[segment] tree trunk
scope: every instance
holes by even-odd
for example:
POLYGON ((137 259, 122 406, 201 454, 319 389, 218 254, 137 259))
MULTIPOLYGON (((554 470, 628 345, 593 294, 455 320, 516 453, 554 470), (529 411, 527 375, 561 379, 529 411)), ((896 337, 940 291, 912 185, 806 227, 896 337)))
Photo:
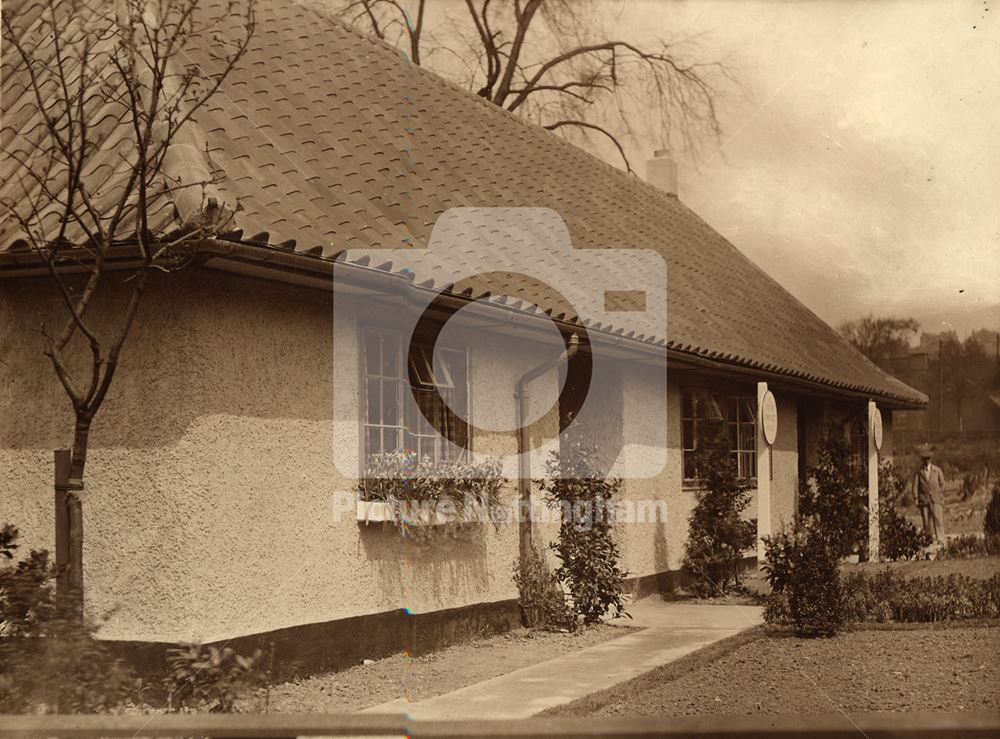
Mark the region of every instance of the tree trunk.
POLYGON ((83 478, 85 470, 91 420, 89 416, 78 414, 75 425, 73 446, 70 462, 69 477, 65 485, 65 502, 67 535, 66 539, 67 550, 65 558, 66 573, 62 581, 66 592, 60 598, 75 616, 82 618, 84 597, 83 554, 83 519, 82 500, 84 489, 83 478))

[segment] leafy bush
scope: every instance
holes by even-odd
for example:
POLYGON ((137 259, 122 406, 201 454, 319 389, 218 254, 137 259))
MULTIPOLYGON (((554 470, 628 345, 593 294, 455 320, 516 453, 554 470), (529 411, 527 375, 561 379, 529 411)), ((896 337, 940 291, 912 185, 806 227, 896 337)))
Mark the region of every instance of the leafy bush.
POLYGON ((826 431, 819 449, 817 465, 809 469, 808 477, 812 478, 813 484, 803 487, 800 509, 803 516, 816 518, 822 535, 839 558, 863 549, 867 544, 868 524, 866 500, 867 483, 861 466, 853 459, 848 441, 835 427, 826 431))
MULTIPOLYGON (((55 570, 46 551, 31 550, 26 559, 0 570, 0 713, 41 712, 88 713, 113 709, 126 699, 137 685, 130 673, 113 655, 106 644, 95 638, 96 626, 83 620, 75 613, 62 611, 57 606, 54 589, 55 570)), ((0 552, 5 559, 12 560, 18 536, 17 530, 9 525, 0 530, 0 552)))
POLYGON ((894 561, 913 558, 932 543, 932 538, 927 532, 920 530, 904 516, 898 513, 892 503, 880 502, 879 524, 880 536, 880 552, 883 559, 894 561))
POLYGON ((739 585, 739 566, 746 550, 754 546, 756 533, 756 521, 743 519, 741 515, 750 504, 749 490, 752 483, 739 475, 734 458, 730 451, 725 426, 721 421, 707 421, 699 424, 699 436, 695 462, 700 481, 697 503, 690 518, 683 567, 691 579, 691 589, 696 595, 711 596, 726 592, 730 587, 739 585))
POLYGON ((873 577, 860 573, 850 573, 842 583, 844 616, 851 622, 931 622, 975 618, 995 618, 1000 616, 1000 574, 985 581, 961 575, 908 578, 887 569, 873 577))
POLYGON ((994 485, 984 520, 984 532, 987 549, 992 554, 1000 554, 1000 481, 994 485))
POLYGON ((843 621, 840 600, 840 588, 837 556, 815 519, 798 519, 792 529, 787 529, 764 539, 766 561, 764 565, 765 575, 772 589, 765 604, 764 618, 768 624, 794 624, 800 636, 833 636, 843 621))
POLYGON ((959 536, 949 539, 941 549, 935 553, 935 559, 958 559, 982 557, 991 554, 987 539, 973 534, 959 536))
POLYGON ((837 555, 827 538, 812 531, 807 533, 797 550, 787 588, 790 616, 798 634, 805 636, 834 636, 843 621, 840 600, 840 587, 837 555))
POLYGON ((240 656, 232 648, 192 644, 167 651, 171 673, 167 680, 170 709, 187 708, 207 710, 213 712, 233 712, 238 699, 253 689, 261 681, 257 667, 262 652, 258 650, 250 657, 240 656))
POLYGON ((558 579, 549 569, 544 559, 538 551, 532 548, 524 562, 517 560, 514 564, 514 580, 517 585, 523 625, 530 628, 544 628, 575 631, 577 626, 577 614, 567 601, 558 579))
POLYGON ((619 567, 620 553, 612 535, 614 496, 621 490, 621 480, 616 478, 607 479, 599 474, 596 449, 566 438, 561 451, 554 451, 547 463, 549 477, 539 482, 549 505, 560 508, 561 518, 558 540, 550 544, 560 562, 555 574, 558 579, 567 585, 576 612, 582 616, 586 625, 599 621, 611 610, 616 617, 625 614, 621 599, 626 573, 619 567))
POLYGON ((793 576, 793 570, 806 535, 802 519, 798 519, 792 528, 785 527, 772 536, 762 537, 765 551, 765 560, 762 566, 766 579, 773 592, 780 593, 785 591, 793 576))

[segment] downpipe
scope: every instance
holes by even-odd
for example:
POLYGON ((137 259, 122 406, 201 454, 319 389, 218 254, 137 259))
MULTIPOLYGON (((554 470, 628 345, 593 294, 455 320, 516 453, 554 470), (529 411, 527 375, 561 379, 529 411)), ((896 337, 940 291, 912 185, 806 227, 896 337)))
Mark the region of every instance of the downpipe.
POLYGON ((531 514, 531 476, 529 450, 529 434, 526 421, 529 410, 529 399, 528 386, 531 382, 564 363, 568 363, 577 353, 580 343, 578 334, 574 333, 569 337, 564 350, 560 356, 529 371, 520 378, 516 385, 515 397, 517 409, 517 444, 519 471, 518 479, 519 505, 519 551, 521 566, 525 565, 533 544, 533 524, 531 514))

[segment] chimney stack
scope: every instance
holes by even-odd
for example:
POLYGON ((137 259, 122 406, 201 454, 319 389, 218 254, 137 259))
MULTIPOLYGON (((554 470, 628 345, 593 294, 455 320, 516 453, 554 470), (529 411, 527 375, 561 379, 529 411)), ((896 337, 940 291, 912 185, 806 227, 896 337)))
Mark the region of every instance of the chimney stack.
POLYGON ((647 182, 667 193, 676 197, 678 193, 678 170, 676 162, 670 158, 670 152, 666 150, 656 150, 653 159, 648 160, 646 178, 647 182))

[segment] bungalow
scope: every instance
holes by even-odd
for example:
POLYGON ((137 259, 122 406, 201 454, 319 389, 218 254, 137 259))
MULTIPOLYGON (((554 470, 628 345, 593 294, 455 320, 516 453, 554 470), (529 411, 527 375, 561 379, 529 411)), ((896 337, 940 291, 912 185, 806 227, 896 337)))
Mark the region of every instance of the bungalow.
MULTIPOLYGON (((354 495, 365 464, 376 455, 407 447, 438 462, 466 455, 504 459, 502 500, 514 504, 522 458, 535 478, 574 414, 589 407, 609 472, 624 473, 623 499, 661 502, 666 514, 616 528, 631 586, 642 592, 668 585, 680 567, 695 484, 690 462, 698 424, 712 408, 728 424, 735 463, 756 484, 752 512, 763 536, 795 515, 799 482, 826 423, 848 423, 861 455, 892 452, 892 411, 924 407, 926 397, 881 371, 682 203, 667 181, 644 182, 460 89, 307 5, 261 1, 254 41, 243 62, 194 125, 205 169, 228 173, 218 196, 236 212, 233 231, 203 242, 189 268, 151 279, 114 384, 93 428, 84 502, 86 611, 106 620, 101 637, 132 645, 227 640, 274 643, 300 669, 336 666, 406 648, 419 650, 475 632, 504 630, 519 620, 512 568, 518 557, 517 525, 466 525, 459 534, 407 537, 363 511, 334 515, 336 493, 354 495), (558 354, 574 333, 589 364, 590 391, 581 393, 580 362, 539 374, 523 407, 513 399, 518 380, 558 354), (419 313, 425 335, 407 335, 398 323, 415 298, 437 309, 419 313), (517 430, 530 420, 529 454, 520 456, 517 430), (594 314, 579 304, 599 295, 594 314), (443 258, 438 236, 451 247, 443 258)), ((67 446, 71 410, 46 358, 39 327, 57 321, 60 307, 52 285, 11 217, 2 217, 0 233, 0 521, 18 525, 26 547, 54 549, 53 450, 67 446)), ((18 163, 6 152, 30 132, 21 115, 3 116, 0 196, 17 199, 18 163)), ((4 49, 4 111, 20 111, 26 91, 4 49)), ((553 524, 541 523, 534 534, 543 542, 554 535, 553 524)), ((671 169, 654 159, 653 178, 671 169)))

